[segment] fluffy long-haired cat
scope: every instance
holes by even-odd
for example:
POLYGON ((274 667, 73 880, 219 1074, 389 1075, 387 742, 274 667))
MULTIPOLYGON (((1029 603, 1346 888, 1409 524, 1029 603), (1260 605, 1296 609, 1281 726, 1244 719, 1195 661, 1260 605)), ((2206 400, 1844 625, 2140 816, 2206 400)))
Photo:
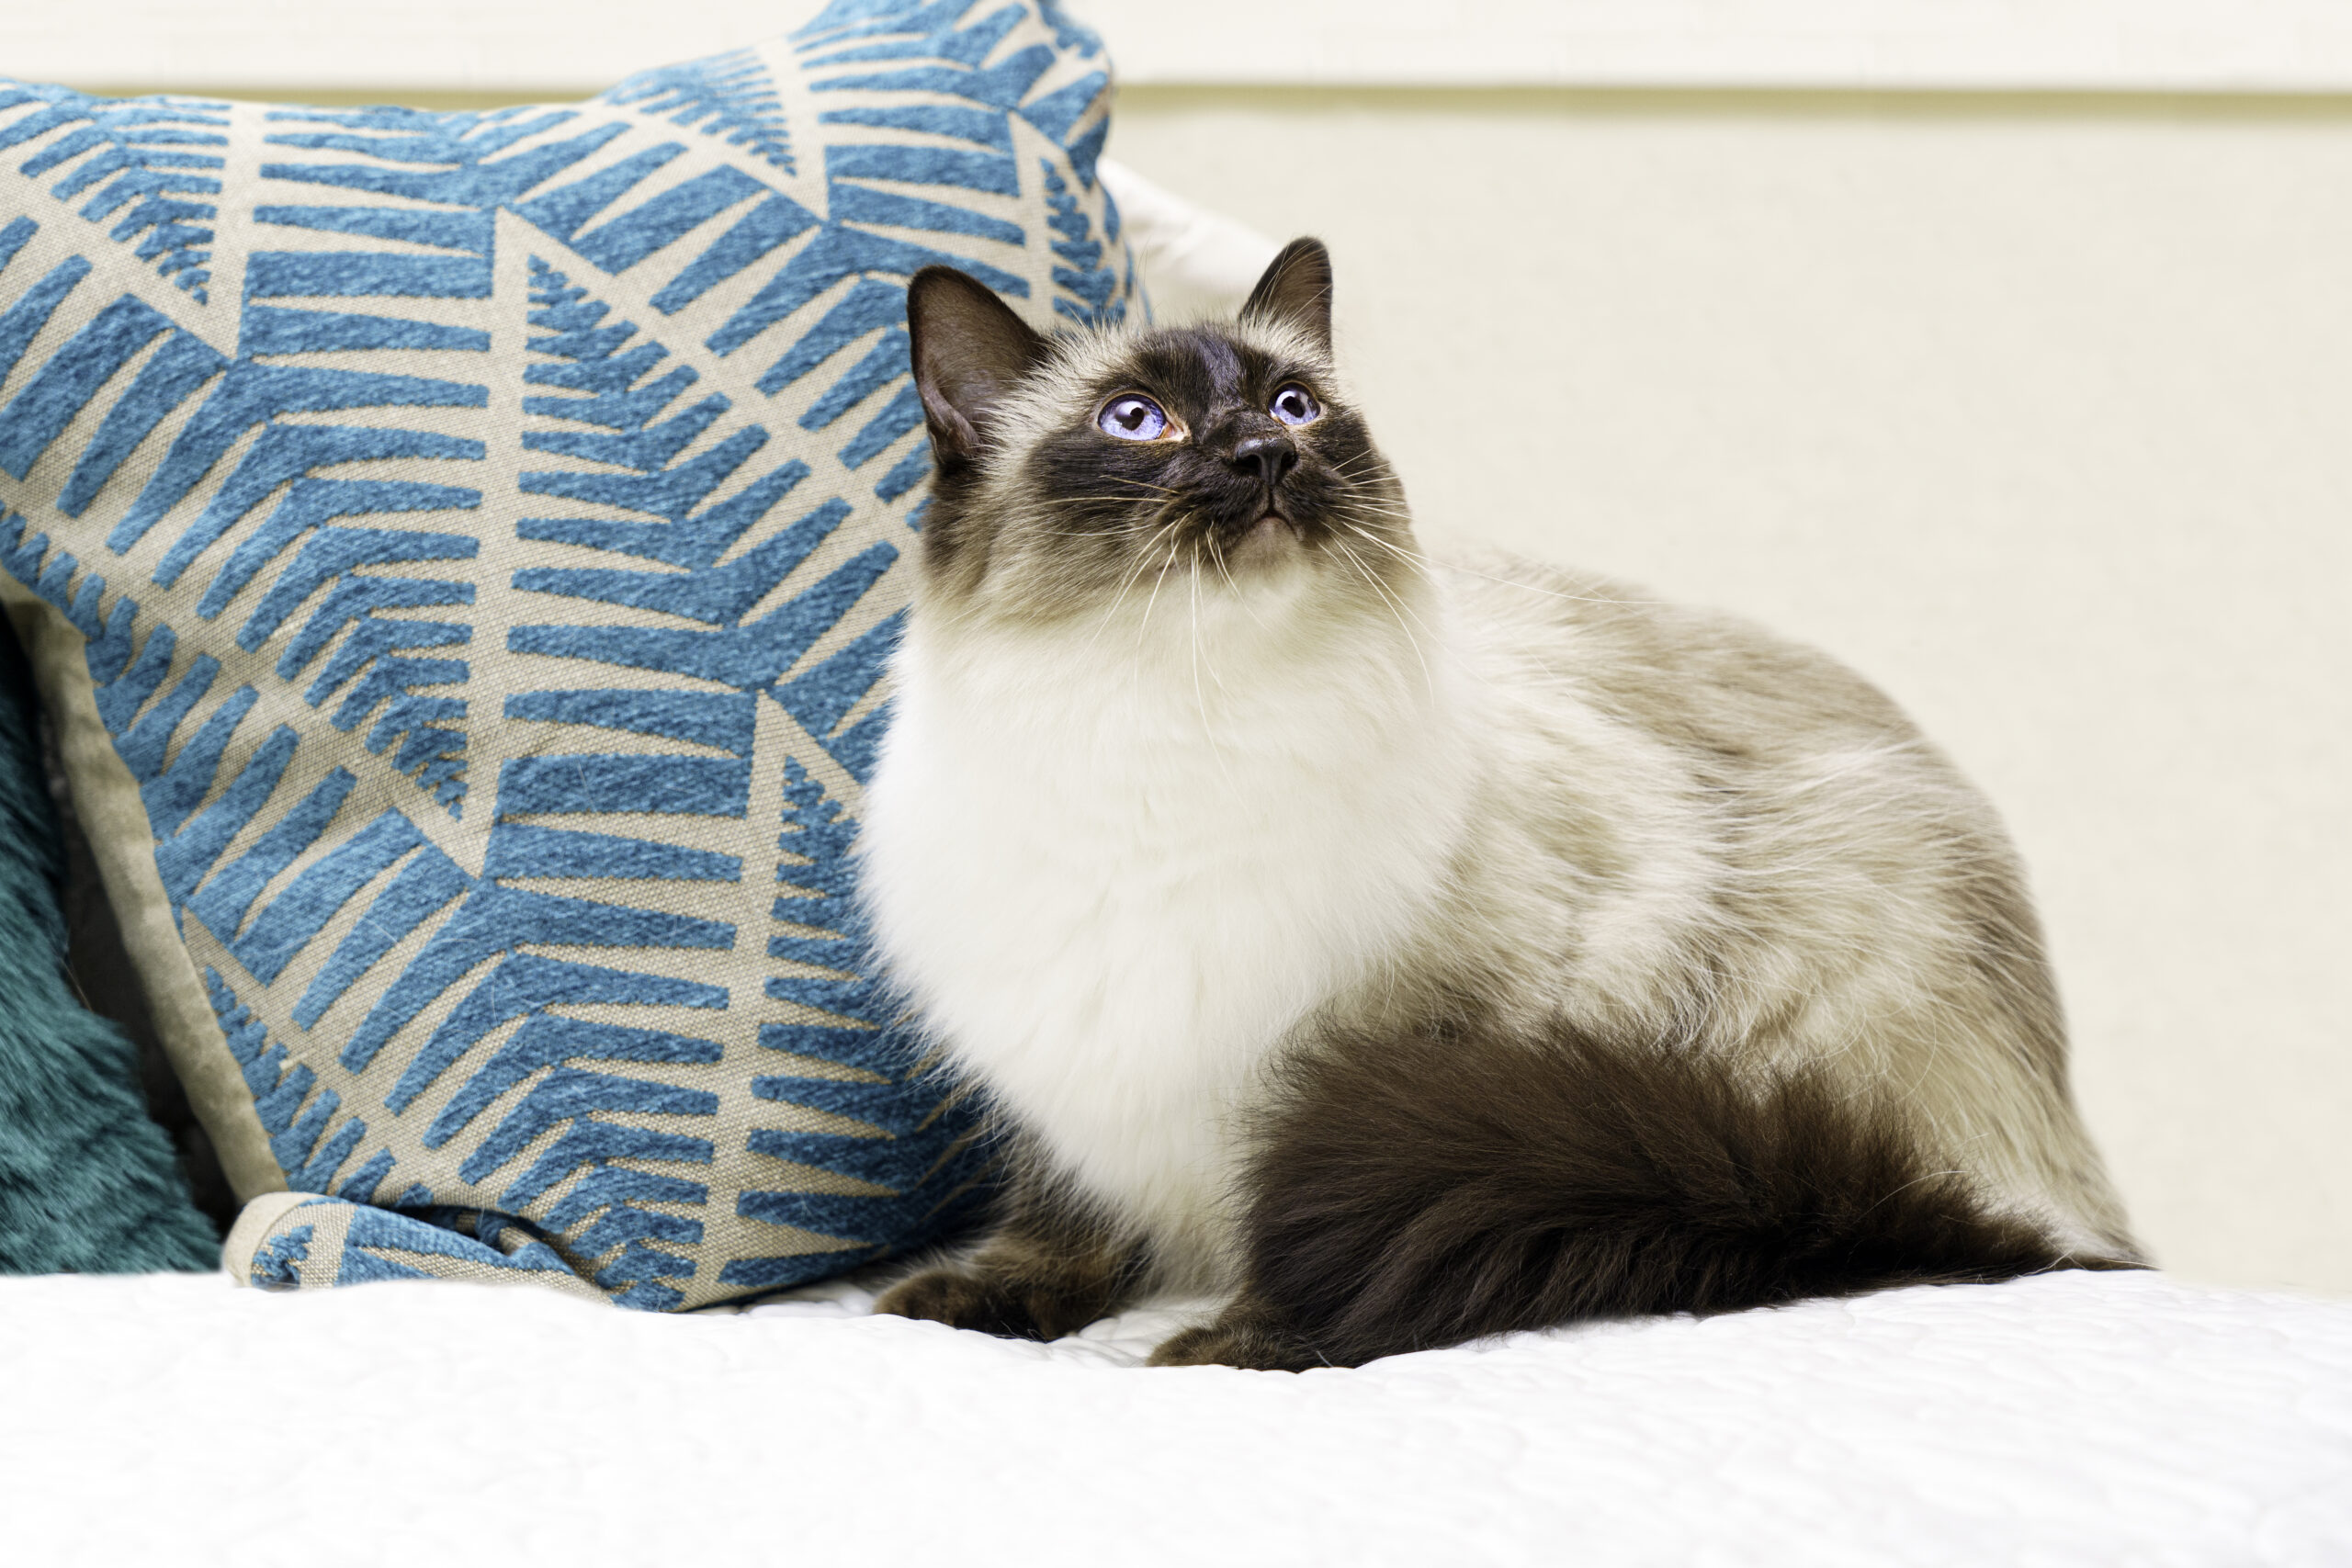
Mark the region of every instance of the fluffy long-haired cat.
POLYGON ((1304 1370, 1600 1315, 1730 1309, 1811 1295, 2137 1261, 2121 1211, 2069 1098, 2061 1016, 2017 862, 1990 810, 1882 694, 1828 659, 1723 616, 1657 605, 1604 582, 1497 557, 1434 563, 1415 544, 1402 490, 1333 370, 1328 254, 1302 239, 1275 260, 1234 324, 1043 337, 964 274, 926 268, 908 297, 916 374, 938 466, 889 732, 865 805, 864 887, 880 951, 949 1060, 985 1092, 1004 1134, 1008 1176, 994 1228, 964 1254, 895 1284, 878 1310, 1015 1336, 1058 1337, 1154 1287, 1218 1292, 1223 1312, 1159 1348, 1156 1362, 1304 1370))

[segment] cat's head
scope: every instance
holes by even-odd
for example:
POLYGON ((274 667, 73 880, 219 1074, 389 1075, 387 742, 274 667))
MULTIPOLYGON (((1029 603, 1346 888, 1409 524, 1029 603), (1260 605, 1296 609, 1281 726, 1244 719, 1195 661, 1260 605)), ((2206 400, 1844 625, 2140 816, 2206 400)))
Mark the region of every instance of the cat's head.
POLYGON ((1386 598, 1418 580, 1401 488, 1336 380, 1331 354, 1331 264, 1320 243, 1304 238, 1284 248, 1259 282, 1235 321, 1157 329, 1114 327, 1049 337, 1034 331, 981 283, 953 268, 927 267, 913 276, 907 302, 916 385, 926 413, 937 474, 923 529, 923 599, 963 622, 1007 620, 1039 626, 1143 612, 1160 590, 1262 611, 1295 606, 1379 614, 1386 598))

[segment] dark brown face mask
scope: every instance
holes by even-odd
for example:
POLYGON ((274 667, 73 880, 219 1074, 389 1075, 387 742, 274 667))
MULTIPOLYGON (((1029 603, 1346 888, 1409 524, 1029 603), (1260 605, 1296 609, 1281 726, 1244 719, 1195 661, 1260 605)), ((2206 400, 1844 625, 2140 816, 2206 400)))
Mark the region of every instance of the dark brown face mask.
POLYGON ((1100 353, 1060 352, 975 280, 946 268, 926 268, 910 285, 909 313, 916 377, 940 469, 925 534, 933 585, 976 586, 981 575, 1025 572, 1069 608, 1081 607, 1157 561, 1205 566, 1228 581, 1254 567, 1347 548, 1385 562, 1405 536, 1402 495, 1361 417, 1332 388, 1329 260, 1320 243, 1303 238, 1284 249, 1262 277, 1235 322, 1142 331, 1100 353))

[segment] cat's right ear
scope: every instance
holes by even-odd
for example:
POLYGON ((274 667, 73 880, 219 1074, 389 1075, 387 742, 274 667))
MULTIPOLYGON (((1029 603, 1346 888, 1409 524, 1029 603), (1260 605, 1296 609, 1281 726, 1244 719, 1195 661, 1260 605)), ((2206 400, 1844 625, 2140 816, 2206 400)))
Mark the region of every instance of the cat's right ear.
POLYGON ((987 287, 960 270, 933 265, 916 271, 909 285, 907 312, 915 384, 925 412, 935 457, 944 464, 973 461, 990 440, 1004 399, 1043 362, 1050 350, 1050 341, 1029 326, 987 287))

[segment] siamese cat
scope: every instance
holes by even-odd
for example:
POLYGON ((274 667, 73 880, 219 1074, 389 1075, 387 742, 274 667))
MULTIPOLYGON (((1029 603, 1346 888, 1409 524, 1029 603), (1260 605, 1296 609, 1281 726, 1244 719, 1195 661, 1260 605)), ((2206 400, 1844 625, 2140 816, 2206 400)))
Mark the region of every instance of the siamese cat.
POLYGON ((1312 1369, 1609 1314, 1709 1312, 1923 1281, 1987 1281, 2062 1267, 2134 1267, 2140 1254, 2068 1092, 2063 1019, 2017 860, 1991 810, 1883 694, 1827 658, 1720 615, 1660 605, 1604 581, 1492 555, 1432 560, 1416 542, 1403 490, 1334 368, 1328 254, 1307 239, 1281 253, 1234 323, 1042 336, 963 273, 927 267, 908 295, 914 368, 938 468, 887 737, 865 805, 862 886, 879 954, 949 1064, 988 1097, 1006 1175, 992 1230, 963 1253, 896 1283, 876 1310, 1009 1335, 1055 1338, 1151 1290, 1216 1293, 1222 1312, 1158 1348, 1154 1363, 1312 1369))

